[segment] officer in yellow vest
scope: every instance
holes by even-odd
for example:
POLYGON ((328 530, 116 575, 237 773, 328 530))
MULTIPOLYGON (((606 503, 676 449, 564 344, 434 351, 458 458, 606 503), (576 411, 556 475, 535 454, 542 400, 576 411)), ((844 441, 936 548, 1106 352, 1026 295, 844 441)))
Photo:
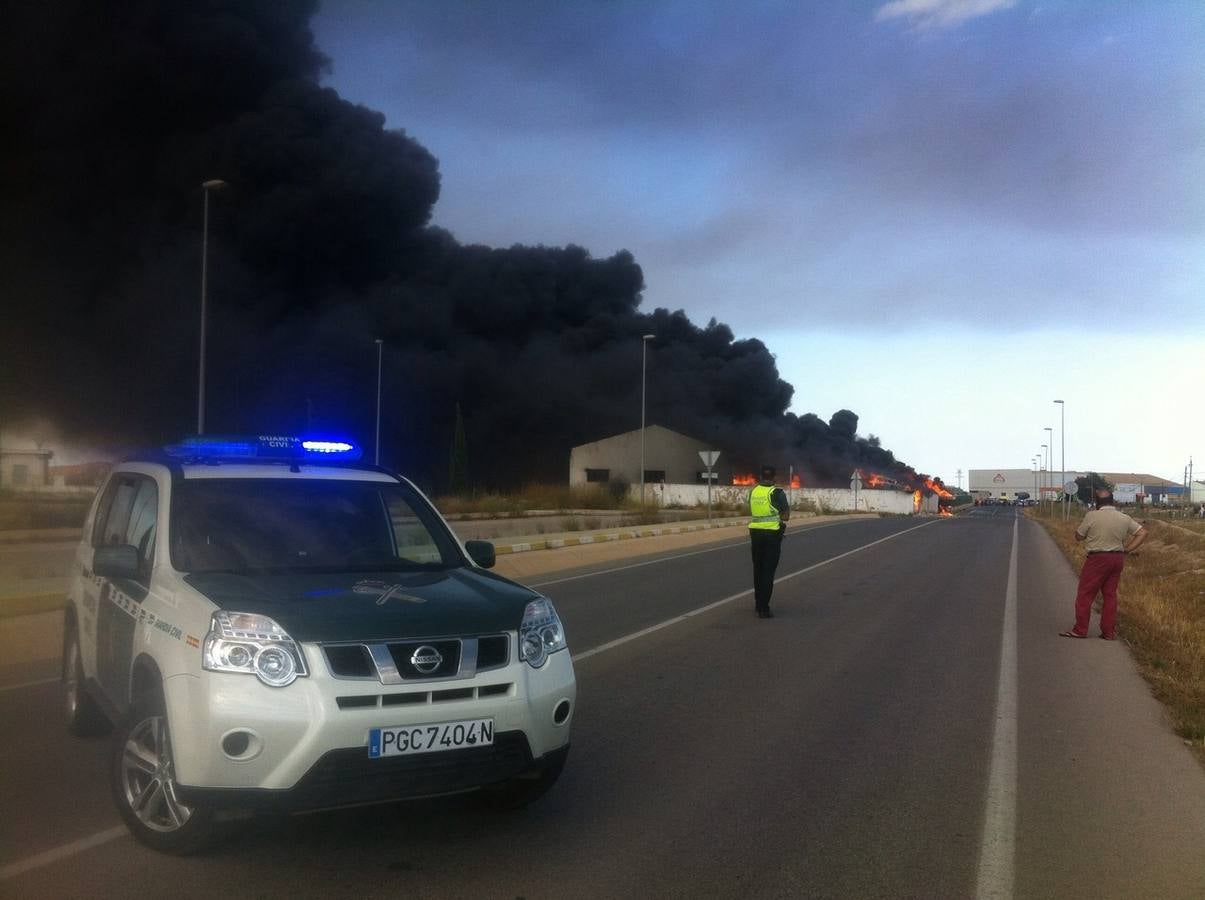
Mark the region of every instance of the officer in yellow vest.
POLYGON ((749 525, 754 575, 755 611, 759 618, 773 618, 770 605, 776 569, 780 558, 782 537, 791 514, 785 491, 775 486, 776 469, 772 466, 762 466, 760 483, 751 490, 750 497, 751 520, 749 525))

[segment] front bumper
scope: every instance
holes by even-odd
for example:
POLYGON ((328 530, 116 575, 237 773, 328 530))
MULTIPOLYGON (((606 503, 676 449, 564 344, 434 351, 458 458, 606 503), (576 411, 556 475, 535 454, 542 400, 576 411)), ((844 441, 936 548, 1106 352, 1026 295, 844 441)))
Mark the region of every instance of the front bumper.
POLYGON ((199 675, 181 675, 165 678, 164 687, 177 782, 186 794, 195 789, 271 793, 299 791, 298 798, 321 797, 318 807, 451 792, 500 781, 541 765, 568 744, 577 687, 569 652, 554 653, 540 670, 520 661, 466 680, 383 685, 376 681, 332 678, 318 646, 303 645, 310 674, 283 688, 270 688, 251 675, 202 671, 199 675), (368 733, 371 728, 440 723, 481 718, 493 718, 497 743, 491 748, 472 748, 374 760, 368 758, 368 733), (235 731, 252 735, 248 752, 233 757, 223 750, 223 739, 235 731), (389 705, 395 693, 429 690, 426 702, 389 705), (569 717, 558 725, 553 710, 565 699, 572 705, 569 717), (373 796, 350 800, 361 781, 373 796), (459 767, 465 774, 452 779, 445 770, 459 767), (370 703, 366 706, 349 705, 349 698, 370 703), (334 793, 322 785, 341 785, 334 793))
POLYGON ((526 737, 520 732, 496 733, 494 746, 370 760, 360 747, 331 751, 322 756, 294 787, 282 790, 181 787, 176 788, 181 802, 217 810, 296 812, 460 793, 504 782, 516 777, 538 775, 542 770, 563 764, 569 750, 568 744, 537 759, 532 759, 526 737))

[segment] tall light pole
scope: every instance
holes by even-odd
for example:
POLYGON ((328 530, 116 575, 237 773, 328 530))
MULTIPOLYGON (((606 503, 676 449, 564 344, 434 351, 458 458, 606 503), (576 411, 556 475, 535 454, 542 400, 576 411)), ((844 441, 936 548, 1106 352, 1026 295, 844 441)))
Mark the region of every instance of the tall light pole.
POLYGON ((1049 470, 1049 445, 1044 443, 1040 445, 1042 453, 1042 473, 1039 492, 1040 509, 1044 509, 1046 489, 1049 470))
POLYGON ((1063 400, 1057 399, 1052 402, 1060 406, 1060 439, 1061 461, 1061 475, 1060 486, 1063 491, 1063 519, 1068 517, 1068 502, 1067 492, 1065 486, 1066 482, 1065 455, 1065 404, 1063 400))
POLYGON ((1040 458, 1037 456, 1030 458, 1034 468, 1034 491, 1040 501, 1040 492, 1038 487, 1039 469, 1039 464, 1040 458))
POLYGON ((219 179, 211 179, 202 183, 204 201, 201 282, 198 391, 197 400, 197 433, 201 436, 205 431, 206 334, 207 328, 207 271, 209 204, 210 191, 226 187, 227 183, 219 179))
POLYGON ((640 482, 641 486, 640 501, 643 510, 645 499, 645 426, 647 350, 648 342, 655 338, 655 334, 644 334, 642 338, 642 376, 641 399, 641 433, 640 482))
POLYGON ((378 338, 374 340, 378 350, 377 369, 375 435, 374 465, 379 465, 380 432, 381 418, 381 402, 382 368, 383 340, 378 338))
MULTIPOLYGON (((1053 431, 1052 427, 1046 427, 1043 429, 1047 432, 1048 442, 1047 473, 1047 485, 1048 489, 1053 487, 1053 479, 1051 470, 1053 457, 1053 431)), ((1053 495, 1051 501, 1052 507, 1051 511, 1053 514, 1053 495)))

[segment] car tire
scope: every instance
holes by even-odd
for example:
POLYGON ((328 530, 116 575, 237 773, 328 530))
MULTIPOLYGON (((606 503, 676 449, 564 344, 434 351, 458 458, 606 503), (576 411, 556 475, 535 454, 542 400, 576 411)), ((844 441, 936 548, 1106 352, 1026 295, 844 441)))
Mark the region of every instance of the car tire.
POLYGON ((85 687, 85 678, 80 651, 78 629, 70 620, 65 630, 61 674, 66 721, 69 732, 82 738, 107 734, 111 729, 111 724, 93 697, 89 695, 85 687))
POLYGON ((480 795, 483 802, 488 808, 502 811, 522 809, 543 797, 553 786, 560 776, 566 763, 568 755, 567 751, 558 754, 556 759, 540 768, 515 777, 499 784, 483 788, 480 795))
POLYGON ((136 839, 155 850, 180 855, 197 853, 211 846, 219 835, 212 811, 201 807, 187 807, 177 799, 170 731, 162 694, 156 691, 137 698, 131 705, 129 713, 115 731, 110 766, 112 794, 122 819, 136 839))

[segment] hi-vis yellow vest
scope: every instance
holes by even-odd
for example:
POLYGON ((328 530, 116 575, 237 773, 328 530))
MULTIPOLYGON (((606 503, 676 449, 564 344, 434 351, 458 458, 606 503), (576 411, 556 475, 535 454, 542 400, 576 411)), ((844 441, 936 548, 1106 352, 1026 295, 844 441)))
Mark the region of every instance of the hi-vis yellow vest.
POLYGON ((750 494, 751 520, 749 524, 749 529, 772 530, 778 530, 780 526, 780 517, 778 512, 771 502, 771 494, 776 489, 772 486, 764 486, 759 484, 753 488, 750 494))

